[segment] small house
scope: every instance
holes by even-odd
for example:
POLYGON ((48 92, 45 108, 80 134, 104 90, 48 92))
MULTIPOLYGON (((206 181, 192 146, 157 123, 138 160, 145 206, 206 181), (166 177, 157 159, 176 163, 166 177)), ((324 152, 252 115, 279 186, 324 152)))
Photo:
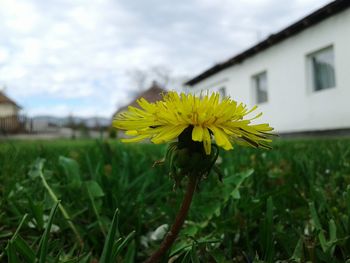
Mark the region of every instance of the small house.
POLYGON ((11 99, 2 91, 0 91, 0 133, 9 133, 19 131, 21 128, 22 124, 20 120, 19 111, 20 113, 21 108, 16 102, 11 99))

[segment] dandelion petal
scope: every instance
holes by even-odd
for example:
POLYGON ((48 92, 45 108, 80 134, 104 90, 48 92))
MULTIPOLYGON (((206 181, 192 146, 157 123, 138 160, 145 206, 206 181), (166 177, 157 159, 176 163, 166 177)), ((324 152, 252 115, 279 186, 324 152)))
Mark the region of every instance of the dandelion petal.
POLYGON ((192 133, 192 140, 195 141, 203 141, 203 128, 200 126, 194 126, 192 133))

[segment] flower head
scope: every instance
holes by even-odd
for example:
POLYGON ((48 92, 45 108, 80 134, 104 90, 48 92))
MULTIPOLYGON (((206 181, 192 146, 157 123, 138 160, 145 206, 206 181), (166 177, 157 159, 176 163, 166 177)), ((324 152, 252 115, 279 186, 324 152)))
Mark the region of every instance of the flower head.
POLYGON ((248 114, 252 113, 257 107, 256 106, 249 110, 244 104, 236 102, 228 97, 224 98, 220 101, 219 94, 217 93, 208 94, 200 97, 190 94, 170 92, 163 95, 163 100, 153 103, 148 102, 143 98, 139 99, 137 102, 141 108, 129 106, 128 111, 118 114, 113 122, 113 126, 119 129, 126 130, 127 135, 133 136, 133 138, 123 139, 124 142, 135 142, 149 139, 154 143, 158 144, 167 142, 181 137, 184 131, 187 135, 190 130, 190 139, 194 142, 202 142, 206 156, 211 154, 212 139, 214 139, 217 146, 221 147, 226 150, 233 149, 233 143, 241 144, 256 147, 270 148, 269 143, 272 141, 269 138, 273 129, 267 124, 252 124, 251 121, 261 116, 261 112, 252 118, 246 118, 248 114))

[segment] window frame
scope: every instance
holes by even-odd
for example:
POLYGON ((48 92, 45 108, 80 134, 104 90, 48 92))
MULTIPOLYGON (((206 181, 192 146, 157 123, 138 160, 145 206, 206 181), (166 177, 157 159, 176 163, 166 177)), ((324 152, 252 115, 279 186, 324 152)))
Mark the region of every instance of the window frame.
POLYGON ((309 93, 317 93, 329 90, 334 90, 337 86, 336 68, 335 57, 335 49, 333 44, 331 44, 323 47, 310 52, 306 55, 307 75, 308 89, 309 93), (317 89, 317 85, 315 82, 315 70, 313 60, 314 57, 319 54, 329 50, 333 51, 332 52, 333 72, 334 81, 334 85, 326 88, 317 89))
POLYGON ((269 101, 268 77, 268 73, 267 70, 264 70, 251 76, 251 80, 252 80, 253 98, 254 104, 256 104, 260 105, 268 103, 269 101), (259 101, 259 96, 258 83, 258 79, 262 76, 264 76, 265 74, 266 82, 266 99, 263 101, 259 101))

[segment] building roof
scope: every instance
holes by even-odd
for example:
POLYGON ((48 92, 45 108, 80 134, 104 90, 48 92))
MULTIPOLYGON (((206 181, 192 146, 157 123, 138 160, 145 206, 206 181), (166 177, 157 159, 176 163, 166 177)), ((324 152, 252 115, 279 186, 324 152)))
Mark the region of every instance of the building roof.
POLYGON ((157 84, 154 80, 150 88, 139 94, 132 102, 125 106, 119 109, 118 110, 114 115, 120 112, 127 110, 128 107, 131 106, 139 108, 139 106, 137 102, 137 100, 141 98, 145 98, 148 102, 155 102, 162 99, 162 93, 164 93, 167 91, 161 87, 157 84))
POLYGON ((0 104, 10 104, 16 106, 17 108, 21 108, 20 106, 6 95, 5 94, 3 91, 0 91, 0 104))
POLYGON ((296 34, 346 9, 350 7, 350 0, 336 0, 319 9, 277 33, 271 35, 264 40, 258 43, 252 47, 240 53, 229 59, 210 68, 202 73, 191 79, 184 84, 192 86, 209 77, 225 69, 234 65, 242 62, 246 59, 296 34))

